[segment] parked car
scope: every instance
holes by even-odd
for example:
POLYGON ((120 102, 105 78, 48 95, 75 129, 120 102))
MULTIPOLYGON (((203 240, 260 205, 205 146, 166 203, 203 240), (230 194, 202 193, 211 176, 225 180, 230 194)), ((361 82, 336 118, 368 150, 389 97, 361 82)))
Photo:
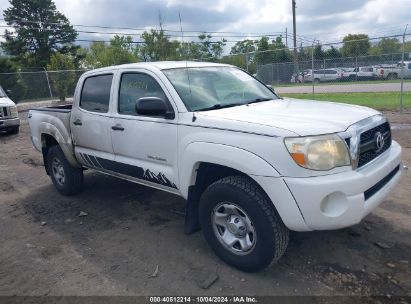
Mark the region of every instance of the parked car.
POLYGON ((377 73, 378 67, 374 66, 367 66, 363 67, 360 67, 356 68, 355 72, 357 73, 357 79, 362 80, 373 80, 377 78, 377 73))
POLYGON ((15 104, 9 97, 0 85, 0 131, 5 131, 10 133, 15 134, 19 133, 20 121, 18 114, 17 108, 15 104))
POLYGON ((303 73, 297 73, 299 74, 293 73, 295 74, 292 74, 290 81, 290 83, 302 83, 303 81, 303 73))
MULTIPOLYGON (((377 70, 377 74, 380 79, 384 79, 393 80, 397 79, 401 77, 402 63, 403 62, 399 62, 396 67, 382 67, 377 70)), ((403 72, 403 77, 406 78, 411 78, 411 61, 404 61, 403 72)))
POLYGON ((342 79, 344 81, 367 80, 377 79, 377 67, 369 66, 364 66, 366 67, 346 68, 342 68, 343 72, 342 79))
POLYGON ((230 65, 194 62, 152 62, 114 66, 86 72, 79 79, 74 96, 73 105, 43 108, 29 111, 28 117, 33 145, 43 154, 46 171, 58 191, 64 195, 73 195, 83 190, 83 172, 86 168, 178 195, 186 199, 185 232, 191 233, 201 228, 208 243, 222 260, 244 271, 258 271, 283 256, 288 243, 289 230, 304 231, 337 229, 357 224, 383 201, 398 182, 402 173, 401 146, 392 139, 389 121, 379 112, 369 108, 342 104, 281 98, 261 82, 239 69, 230 65))
POLYGON ((314 77, 312 71, 313 70, 307 70, 307 74, 305 74, 304 78, 304 82, 312 82, 314 78, 314 82, 318 83, 320 82, 339 81, 342 79, 343 71, 339 69, 321 69, 319 70, 314 70, 314 77))
POLYGON ((341 80, 344 81, 352 81, 356 79, 356 69, 354 68, 347 68, 343 67, 345 68, 340 68, 342 71, 341 80))

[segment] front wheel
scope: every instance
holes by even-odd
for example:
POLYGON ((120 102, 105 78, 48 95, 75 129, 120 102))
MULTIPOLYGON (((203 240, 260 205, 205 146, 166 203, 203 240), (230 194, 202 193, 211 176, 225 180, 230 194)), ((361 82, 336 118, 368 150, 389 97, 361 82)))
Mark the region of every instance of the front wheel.
POLYGON ((57 190, 62 194, 68 196, 76 194, 82 191, 83 187, 83 170, 80 168, 76 168, 70 165, 65 157, 63 152, 59 146, 53 146, 48 150, 47 157, 47 161, 48 171, 51 177, 53 183, 57 190))
POLYGON ((16 127, 15 127, 9 131, 9 133, 15 135, 19 133, 19 126, 18 126, 16 127))
POLYGON ((254 181, 244 176, 231 176, 220 179, 208 187, 201 197, 199 209, 201 226, 206 240, 218 256, 227 263, 243 271, 253 272, 263 269, 281 257, 285 251, 288 244, 289 232, 283 223, 272 203, 267 196, 254 181))

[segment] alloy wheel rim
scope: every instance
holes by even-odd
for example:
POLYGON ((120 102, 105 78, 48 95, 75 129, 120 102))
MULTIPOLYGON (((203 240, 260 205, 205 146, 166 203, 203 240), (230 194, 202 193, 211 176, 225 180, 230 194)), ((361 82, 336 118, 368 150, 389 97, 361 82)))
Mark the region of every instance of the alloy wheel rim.
POLYGON ((238 255, 245 255, 250 253, 255 247, 257 236, 254 226, 250 218, 244 210, 234 203, 228 202, 221 202, 214 208, 211 215, 211 219, 214 233, 219 242, 231 252, 238 255))
POLYGON ((52 171, 54 178, 59 185, 62 186, 64 185, 65 181, 65 175, 64 168, 62 163, 58 158, 54 158, 52 161, 52 171))

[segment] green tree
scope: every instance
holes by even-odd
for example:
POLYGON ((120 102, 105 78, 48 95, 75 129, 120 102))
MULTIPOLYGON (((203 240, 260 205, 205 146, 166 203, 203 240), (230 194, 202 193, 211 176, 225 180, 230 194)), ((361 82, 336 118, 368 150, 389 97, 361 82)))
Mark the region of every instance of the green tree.
POLYGON ((274 60, 273 52, 269 51, 272 49, 270 49, 269 38, 267 37, 261 37, 257 44, 257 53, 255 57, 256 64, 258 65, 262 65, 270 63, 272 63, 274 60))
POLYGON ((352 57, 363 56, 368 54, 371 47, 369 39, 369 36, 365 34, 349 34, 343 38, 343 43, 342 52, 343 56, 348 57, 352 57))
POLYGON ((312 56, 311 53, 312 52, 312 48, 304 47, 302 46, 302 42, 299 47, 297 55, 298 59, 299 62, 310 61, 312 56))
POLYGON ((53 72, 49 73, 54 89, 58 93, 60 101, 64 102, 67 96, 68 88, 74 83, 75 79, 74 64, 72 59, 70 56, 56 52, 51 57, 50 64, 46 67, 53 72))
POLYGON ((87 68, 96 68, 114 65, 129 63, 138 62, 138 54, 139 48, 132 42, 132 37, 128 36, 116 36, 112 39, 111 39, 109 44, 102 42, 93 42, 90 47, 82 51, 84 54, 80 56, 84 56, 83 66, 87 68))
POLYGON ((14 101, 18 101, 24 98, 26 91, 26 87, 23 82, 18 72, 16 65, 8 58, 0 58, 0 83, 4 90, 12 90, 12 98, 14 101))
POLYGON ((292 61, 292 56, 290 52, 285 45, 282 40, 282 37, 277 37, 276 39, 271 42, 270 48, 275 52, 271 53, 273 54, 273 62, 279 63, 282 62, 288 62, 292 61))
POLYGON ((331 59, 336 58, 341 58, 342 56, 342 55, 341 51, 333 46, 332 45, 329 49, 325 50, 324 54, 325 58, 331 59))
POLYGON ((233 45, 231 49, 230 54, 241 54, 246 53, 255 52, 256 48, 257 41, 248 39, 246 39, 241 41, 240 41, 233 45))
POLYGON ((398 39, 396 38, 383 38, 378 42, 377 46, 380 54, 389 54, 399 52, 401 49, 401 45, 398 39))
POLYGON ((13 31, 6 30, 4 36, 5 40, 2 44, 3 49, 9 54, 17 57, 24 65, 39 66, 45 66, 49 61, 52 54, 57 51, 67 53, 74 47, 73 43, 77 37, 77 33, 70 24, 68 20, 64 15, 57 11, 55 3, 51 0, 9 0, 11 6, 4 11, 3 16, 8 26, 13 27, 13 31))
POLYGON ((322 48, 322 45, 318 44, 316 46, 315 44, 314 51, 314 55, 313 53, 314 59, 318 60, 323 59, 324 59, 325 55, 325 53, 322 48))
POLYGON ((179 45, 178 50, 178 55, 179 53, 181 59, 184 60, 194 59, 198 59, 202 58, 202 55, 199 44, 194 42, 184 42, 179 45))
POLYGON ((223 38, 222 40, 218 41, 212 41, 212 36, 209 34, 203 33, 198 36, 198 37, 200 41, 199 44, 199 49, 201 54, 201 58, 210 60, 214 60, 220 58, 224 50, 224 46, 225 46, 227 41, 223 38))
POLYGON ((148 31, 150 32, 145 31, 141 36, 143 42, 139 50, 140 56, 143 61, 158 61, 163 60, 176 59, 177 54, 177 50, 179 46, 179 43, 175 41, 171 42, 162 29, 158 30, 152 30, 148 31))

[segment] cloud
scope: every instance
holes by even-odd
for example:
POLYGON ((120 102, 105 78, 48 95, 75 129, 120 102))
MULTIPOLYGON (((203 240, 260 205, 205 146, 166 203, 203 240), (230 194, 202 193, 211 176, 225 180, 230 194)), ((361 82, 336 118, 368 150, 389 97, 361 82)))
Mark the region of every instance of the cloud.
MULTIPOLYGON (((72 24, 99 25, 115 27, 129 27, 142 29, 159 28, 159 14, 161 14, 164 28, 179 31, 179 13, 181 14, 184 31, 198 30, 203 31, 223 31, 247 33, 284 33, 288 27, 288 34, 292 32, 291 0, 174 0, 124 0, 120 1, 110 0, 55 0, 57 8, 67 16, 72 24)), ((411 17, 409 13, 411 5, 411 0, 347 0, 341 1, 319 0, 297 0, 297 32, 300 40, 306 44, 314 38, 323 41, 330 41, 341 40, 344 35, 359 32, 368 33, 372 36, 384 34, 400 33, 407 22, 411 23, 411 17)), ((79 38, 109 39, 111 35, 90 35, 82 33, 79 38)), ((0 0, 0 7, 4 9, 9 5, 8 0, 0 0)), ((122 33, 130 33, 130 30, 123 30, 122 33)), ((230 40, 240 40, 238 37, 230 40)))

